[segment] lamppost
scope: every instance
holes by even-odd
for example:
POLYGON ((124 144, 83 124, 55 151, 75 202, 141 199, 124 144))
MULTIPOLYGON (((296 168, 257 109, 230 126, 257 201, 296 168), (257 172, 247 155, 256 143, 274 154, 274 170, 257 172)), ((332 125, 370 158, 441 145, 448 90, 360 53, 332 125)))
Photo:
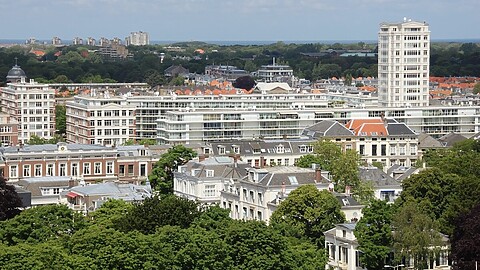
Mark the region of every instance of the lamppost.
POLYGON ((396 266, 384 265, 384 268, 391 268, 395 270, 399 269, 400 267, 404 267, 404 265, 402 264, 400 264, 396 266))

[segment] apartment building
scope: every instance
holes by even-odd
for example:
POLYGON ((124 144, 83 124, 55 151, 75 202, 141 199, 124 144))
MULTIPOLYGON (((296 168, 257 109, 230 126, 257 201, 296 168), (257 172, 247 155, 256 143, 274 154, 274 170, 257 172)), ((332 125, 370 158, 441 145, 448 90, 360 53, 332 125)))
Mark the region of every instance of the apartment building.
POLYGON ((424 22, 417 22, 405 19, 400 23, 381 23, 378 38, 378 74, 379 80, 378 89, 379 105, 387 107, 416 107, 420 106, 425 107, 429 106, 429 72, 430 50, 430 36, 429 25, 424 22))
POLYGON ((18 145, 18 123, 15 121, 10 119, 10 115, 5 113, 0 112, 0 146, 18 145))
POLYGON ((120 145, 131 139, 135 139, 135 113, 136 107, 128 103, 125 97, 117 96, 110 96, 107 91, 102 95, 96 95, 95 90, 92 90, 92 95, 88 98, 75 97, 75 102, 67 102, 66 111, 66 120, 67 124, 66 137, 67 142, 86 144, 94 144, 110 146, 115 145, 120 145))
POLYGON ((292 83, 293 75, 293 70, 290 66, 286 65, 282 65, 276 64, 275 59, 274 57, 273 59, 273 63, 270 65, 262 65, 260 69, 256 72, 256 77, 258 77, 260 81, 267 82, 287 82, 291 84, 292 83))
POLYGON ((55 133, 55 91, 46 84, 41 84, 36 82, 32 79, 27 83, 25 73, 19 66, 15 65, 9 72, 6 80, 11 82, 5 87, 0 87, 0 96, 1 112, 8 114, 9 123, 17 123, 18 139, 18 143, 26 143, 32 135, 45 138, 52 138, 55 133))
POLYGON ((140 46, 149 45, 150 43, 149 36, 147 32, 144 32, 141 31, 137 32, 131 32, 129 36, 125 38, 125 45, 127 46, 131 45, 136 46, 140 46))

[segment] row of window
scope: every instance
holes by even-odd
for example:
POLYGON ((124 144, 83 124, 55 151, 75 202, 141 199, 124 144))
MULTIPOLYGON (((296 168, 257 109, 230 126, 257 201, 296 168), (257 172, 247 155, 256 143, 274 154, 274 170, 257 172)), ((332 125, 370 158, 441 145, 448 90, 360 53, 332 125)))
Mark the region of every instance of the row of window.
MULTIPOLYGON (((25 164, 21 166, 23 172, 21 177, 31 177, 54 176, 79 176, 79 163, 71 163, 69 172, 67 169, 67 163, 60 163, 58 166, 58 170, 56 170, 54 162, 46 165, 46 169, 44 173, 42 164, 34 164, 33 166, 29 164, 25 164)), ((9 178, 15 178, 19 177, 19 165, 9 165, 9 178)), ((93 162, 93 175, 102 175, 102 162, 93 162)), ((82 175, 91 175, 92 171, 91 162, 84 162, 82 169, 82 175)), ((108 175, 114 174, 113 165, 113 161, 111 162, 106 162, 106 169, 105 173, 108 175)), ((132 175, 133 173, 133 164, 132 166, 132 175)))

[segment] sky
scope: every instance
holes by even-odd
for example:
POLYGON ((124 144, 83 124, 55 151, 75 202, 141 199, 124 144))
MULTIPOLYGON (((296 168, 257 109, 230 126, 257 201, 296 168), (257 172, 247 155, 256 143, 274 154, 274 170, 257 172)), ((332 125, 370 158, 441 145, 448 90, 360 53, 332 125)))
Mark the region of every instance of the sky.
POLYGON ((57 36, 64 40, 70 40, 75 37, 112 38, 117 37, 124 39, 130 32, 139 31, 148 32, 152 41, 333 41, 376 41, 380 22, 400 22, 406 17, 415 21, 427 22, 430 26, 432 40, 449 39, 480 39, 480 17, 477 13, 480 9, 480 0, 46 0, 0 0, 1 13, 0 18, 0 39, 17 39, 24 40, 33 36, 38 40, 47 40, 57 36))

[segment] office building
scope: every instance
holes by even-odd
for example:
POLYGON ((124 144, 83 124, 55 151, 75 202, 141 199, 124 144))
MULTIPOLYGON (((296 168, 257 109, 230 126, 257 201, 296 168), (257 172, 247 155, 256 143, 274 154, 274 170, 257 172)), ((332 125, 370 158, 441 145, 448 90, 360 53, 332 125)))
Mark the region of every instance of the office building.
POLYGON ((381 23, 378 38, 378 74, 379 80, 378 91, 379 105, 385 107, 424 107, 429 106, 429 69, 430 47, 430 36, 429 25, 424 22, 417 22, 405 19, 402 23, 381 23))

